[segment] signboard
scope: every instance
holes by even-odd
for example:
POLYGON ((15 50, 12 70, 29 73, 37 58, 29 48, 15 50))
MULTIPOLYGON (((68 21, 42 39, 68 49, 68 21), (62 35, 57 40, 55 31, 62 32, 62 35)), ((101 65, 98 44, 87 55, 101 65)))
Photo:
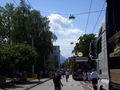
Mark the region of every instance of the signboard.
POLYGON ((81 56, 83 56, 83 54, 84 53, 80 52, 76 55, 81 56))
POLYGON ((76 57, 76 62, 88 62, 88 58, 86 57, 76 57))

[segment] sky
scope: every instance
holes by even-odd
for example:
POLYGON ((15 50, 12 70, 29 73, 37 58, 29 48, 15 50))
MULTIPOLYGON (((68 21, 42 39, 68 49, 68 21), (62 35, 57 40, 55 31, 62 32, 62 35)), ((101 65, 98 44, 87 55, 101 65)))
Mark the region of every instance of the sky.
MULTIPOLYGON (((79 37, 85 35, 83 34, 88 34, 92 33, 96 34, 99 32, 99 28, 102 22, 104 22, 105 16, 106 3, 105 1, 107 0, 25 0, 27 4, 31 5, 32 8, 30 9, 34 9, 39 10, 42 16, 47 16, 50 21, 50 25, 49 23, 50 28, 50 32, 51 31, 56 35, 58 39, 54 43, 54 45, 59 45, 60 47, 61 55, 67 58, 74 55, 74 53, 72 53, 72 51, 75 45, 78 40, 79 37), (74 15, 75 17, 75 19, 70 20, 69 17, 70 15, 74 15), (70 43, 73 42, 73 44, 70 43), (98 11, 100 12, 97 12, 98 11), (89 13, 90 12, 92 13, 89 13)), ((15 6, 19 5, 20 0, 0 0, 0 6, 3 6, 7 3, 14 3, 15 6)))

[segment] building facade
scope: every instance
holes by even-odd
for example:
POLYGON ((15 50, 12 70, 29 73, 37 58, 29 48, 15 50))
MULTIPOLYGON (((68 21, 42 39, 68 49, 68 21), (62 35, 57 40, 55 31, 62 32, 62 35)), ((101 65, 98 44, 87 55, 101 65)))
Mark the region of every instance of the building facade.
POLYGON ((48 69, 52 70, 56 70, 60 69, 60 46, 54 46, 53 53, 50 54, 48 62, 49 62, 49 64, 48 69))

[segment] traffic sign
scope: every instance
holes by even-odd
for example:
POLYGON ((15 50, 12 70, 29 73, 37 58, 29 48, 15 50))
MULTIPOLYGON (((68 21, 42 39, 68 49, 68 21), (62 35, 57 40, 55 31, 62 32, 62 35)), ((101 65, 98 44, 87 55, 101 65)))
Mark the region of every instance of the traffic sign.
POLYGON ((84 53, 80 52, 76 55, 81 56, 83 56, 83 54, 84 53))

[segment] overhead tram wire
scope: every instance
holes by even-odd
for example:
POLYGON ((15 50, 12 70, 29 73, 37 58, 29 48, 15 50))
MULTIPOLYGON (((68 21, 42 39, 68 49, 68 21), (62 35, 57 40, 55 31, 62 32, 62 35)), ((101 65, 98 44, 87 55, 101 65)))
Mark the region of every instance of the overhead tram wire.
POLYGON ((88 25, 90 14, 92 4, 92 0, 91 0, 89 9, 87 21, 85 28, 85 35, 86 33, 87 29, 86 31, 88 25))
POLYGON ((30 0, 27 0, 28 3, 33 10, 34 10, 34 9, 30 2, 28 1, 30 0))
MULTIPOLYGON (((92 32, 93 33, 95 29, 101 15, 103 11, 106 11, 103 9, 105 5, 105 1, 101 10, 91 11, 92 1, 93 0, 91 0, 89 10, 88 12, 74 13, 72 14, 76 16, 77 14, 77 16, 81 15, 88 14, 87 22, 86 25, 85 29, 85 33, 86 35, 86 30, 88 25, 90 14, 95 13, 101 12, 100 13, 95 24, 93 29, 92 32)), ((64 15, 71 15, 67 13, 62 13, 56 12, 57 14, 64 15)), ((29 1, 30 0, 27 0, 27 1, 31 7, 33 9, 34 9, 29 1)), ((45 13, 49 13, 51 12, 45 11, 40 11, 45 13)), ((16 5, 18 4, 14 1, 16 0, 13 0, 16 5)))
POLYGON ((100 12, 96 22, 93 28, 92 33, 93 33, 99 20, 102 13, 103 8, 104 10, 105 3, 105 1, 102 7, 101 12, 100 12))
MULTIPOLYGON (((73 13, 73 15, 81 15, 88 14, 101 12, 106 10, 97 10, 95 11, 84 12, 78 13, 73 13)), ((67 13, 62 13, 56 12, 57 14, 64 15, 71 15, 67 13)), ((30 2, 28 1, 30 0, 27 0, 27 1, 31 7, 33 9, 34 9, 30 2)), ((40 12, 47 13, 51 13, 47 11, 42 11, 40 12)), ((92 3, 92 2, 91 1, 91 3, 92 3)), ((90 7, 91 9, 91 6, 90 7)))
POLYGON ((12 1, 15 3, 18 7, 18 5, 15 0, 12 1))
MULTIPOLYGON (((106 10, 98 10, 94 11, 86 12, 76 13, 72 13, 72 15, 78 16, 81 15, 89 14, 90 12, 90 14, 95 13, 97 13, 105 11, 106 10)), ((68 15, 66 16, 71 15, 67 13, 62 13, 56 12, 56 14, 65 15, 63 16, 68 15)), ((45 11, 40 11, 45 13, 49 13, 51 12, 45 11)))
POLYGON ((96 13, 101 12, 106 10, 97 10, 95 11, 85 12, 73 14, 75 15, 79 15, 90 14, 88 13, 92 14, 90 13, 96 13))

